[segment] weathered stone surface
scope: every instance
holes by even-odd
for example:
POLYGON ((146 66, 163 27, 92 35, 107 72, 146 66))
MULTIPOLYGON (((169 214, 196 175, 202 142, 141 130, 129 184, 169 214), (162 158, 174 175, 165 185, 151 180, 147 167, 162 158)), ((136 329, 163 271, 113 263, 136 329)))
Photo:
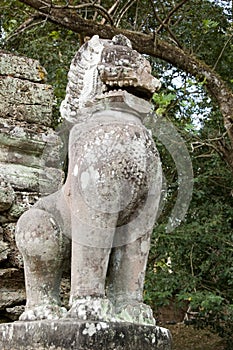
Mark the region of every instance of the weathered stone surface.
MULTIPOLYGON (((23 305, 16 305, 18 306, 8 307, 6 308, 5 312, 5 316, 9 319, 11 320, 9 321, 16 321, 18 320, 20 315, 24 310, 25 306, 23 305)), ((1 319, 0 322, 1 324, 1 319)), ((4 323, 3 321, 2 323, 4 323)))
POLYGON ((26 206, 22 203, 15 203, 11 206, 10 210, 2 214, 2 216, 0 213, 0 223, 4 223, 13 222, 17 221, 17 220, 23 213, 26 209, 26 206))
POLYGON ((1 240, 1 237, 0 239, 0 262, 6 260, 11 250, 9 245, 8 243, 1 240))
POLYGON ((0 321, 15 320, 19 313, 25 301, 25 293, 22 256, 17 249, 15 242, 15 224, 22 213, 30 208, 41 195, 55 191, 61 186, 63 179, 61 151, 62 145, 60 138, 50 127, 53 119, 52 108, 54 102, 52 86, 44 84, 46 77, 46 71, 40 65, 38 61, 25 57, 21 57, 8 53, 0 51, 0 173, 1 177, 0 182, 0 260, 1 264, 0 271, 0 321), (20 285, 16 285, 16 281, 20 281, 20 285))
POLYGON ((3 289, 8 290, 6 289, 10 290, 23 289, 24 285, 24 280, 23 271, 16 268, 7 268, 5 269, 1 269, 0 272, 0 278, 1 276, 0 283, 0 289, 3 290, 3 289))
POLYGON ((26 79, 37 82, 45 82, 47 73, 44 68, 40 65, 39 61, 32 59, 27 57, 17 56, 13 54, 1 51, 0 52, 0 75, 8 75, 14 77, 26 79))
POLYGON ((26 166, 38 168, 40 167, 42 162, 40 158, 37 154, 33 153, 27 153, 22 151, 18 149, 13 149, 13 147, 1 146, 0 149, 0 162, 5 163, 22 164, 22 163, 26 166))
POLYGON ((52 121, 51 118, 51 109, 44 105, 37 107, 39 106, 33 105, 28 105, 18 102, 18 104, 13 103, 9 103, 6 98, 6 100, 1 103, 0 106, 0 116, 4 118, 11 117, 13 121, 14 120, 23 121, 25 120, 30 123, 38 123, 39 125, 43 125, 50 126, 52 121))
POLYGON ((25 190, 26 187, 30 191, 37 191, 40 193, 47 194, 55 192, 63 183, 63 171, 59 169, 51 168, 46 167, 41 169, 33 168, 18 164, 8 164, 0 163, 1 171, 2 176, 17 189, 25 190))
POLYGON ((8 76, 6 77, 2 76, 0 80, 1 98, 7 98, 9 104, 15 104, 17 105, 22 103, 28 105, 41 105, 47 107, 51 114, 51 106, 53 102, 53 93, 52 86, 44 84, 38 83, 34 83, 30 81, 27 81, 16 78, 12 79, 12 77, 8 76))
POLYGON ((125 323, 89 322, 81 322, 73 320, 47 321, 23 322, 17 322, 9 324, 0 324, 0 346, 1 350, 90 350, 171 350, 171 337, 168 330, 160 327, 152 326, 144 326, 125 323))
POLYGON ((8 76, 6 77, 0 76, 0 96, 1 100, 0 109, 0 116, 5 117, 11 117, 16 120, 22 120, 35 123, 39 123, 43 125, 51 125, 51 119, 53 99, 53 91, 50 85, 41 84, 23 80, 16 78, 12 79, 12 77, 8 76))
POLYGON ((8 209, 12 206, 13 203, 15 198, 15 194, 13 189, 11 185, 3 180, 4 179, 0 177, 0 212, 4 211, 8 209))
POLYGON ((1 297, 0 300, 0 309, 4 309, 10 306, 14 306, 14 305, 19 303, 20 304, 24 303, 26 298, 25 290, 23 289, 15 291, 16 290, 0 290, 1 297))
POLYGON ((25 300, 26 296, 24 286, 24 279, 23 272, 24 271, 13 268, 8 268, 4 269, 0 269, 0 310, 9 307, 16 305, 18 304, 16 303, 23 303, 25 300))
POLYGON ((72 237, 72 270, 69 317, 76 319, 88 319, 105 321, 116 320, 142 324, 155 324, 151 308, 143 303, 143 286, 150 241, 160 198, 162 175, 159 155, 150 133, 142 123, 152 106, 147 100, 160 86, 160 82, 152 75, 149 62, 140 54, 133 50, 129 40, 122 36, 116 36, 110 41, 94 36, 88 43, 82 46, 72 61, 69 73, 65 99, 61 107, 62 116, 71 122, 69 140, 69 164, 67 180, 61 190, 39 201, 36 206, 20 217, 16 231, 16 242, 23 256, 25 265, 27 297, 26 309, 20 320, 30 320, 60 317, 59 288, 63 262, 67 254, 66 239, 72 237))
POLYGON ((32 125, 22 126, 11 125, 8 121, 4 121, 4 125, 2 122, 4 120, 0 118, 0 157, 0 162, 8 163, 21 164, 35 168, 41 168, 45 166, 60 168, 62 163, 62 152, 63 144, 59 136, 49 129, 42 130, 37 126, 32 129, 32 125))
POLYGON ((40 129, 38 125, 34 124, 34 128, 31 130, 33 125, 21 123, 12 122, 11 119, 5 120, 2 118, 0 118, 0 145, 6 147, 11 147, 18 152, 23 151, 25 152, 30 151, 36 155, 42 153, 45 146, 45 143, 42 138, 42 133, 47 131, 42 129, 40 129))
MULTIPOLYGON (((9 244, 10 248, 10 252, 8 253, 6 265, 7 269, 10 265, 10 267, 16 268, 21 270, 22 273, 23 269, 23 259, 21 254, 16 246, 15 239, 15 232, 16 222, 12 222, 4 224, 3 225, 4 237, 5 241, 9 244)), ((12 276, 9 277, 12 278, 12 285, 14 285, 14 280, 12 276)), ((3 278, 3 284, 5 279, 6 278, 3 278)), ((8 283, 7 280, 4 282, 8 283)), ((4 266, 3 269, 4 271, 4 266)))

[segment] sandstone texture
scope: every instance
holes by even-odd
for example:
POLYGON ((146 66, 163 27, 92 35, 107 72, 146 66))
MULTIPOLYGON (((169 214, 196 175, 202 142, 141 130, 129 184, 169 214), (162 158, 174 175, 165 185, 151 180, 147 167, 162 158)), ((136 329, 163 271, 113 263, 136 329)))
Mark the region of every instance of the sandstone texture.
POLYGON ((15 322, 10 324, 0 325, 0 346, 1 350, 89 350, 171 350, 171 338, 168 330, 160 327, 152 326, 145 326, 126 323, 90 322, 81 322, 68 320, 64 321, 61 320, 57 321, 15 322))
POLYGON ((35 203, 41 195, 49 194, 61 187, 63 180, 62 161, 61 157, 62 141, 51 127, 52 121, 52 110, 54 99, 52 87, 46 83, 46 71, 37 61, 26 57, 20 57, 0 50, 0 323, 18 319, 19 314, 22 313, 26 297, 22 257, 16 246, 14 234, 16 223, 21 214, 35 203))

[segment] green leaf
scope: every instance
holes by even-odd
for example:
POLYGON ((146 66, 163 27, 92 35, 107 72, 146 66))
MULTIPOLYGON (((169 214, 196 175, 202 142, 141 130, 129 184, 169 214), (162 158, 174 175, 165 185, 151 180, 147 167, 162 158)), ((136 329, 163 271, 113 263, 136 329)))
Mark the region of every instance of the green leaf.
POLYGON ((155 103, 160 107, 167 107, 172 101, 176 99, 176 94, 172 93, 170 93, 166 94, 162 92, 163 93, 155 93, 152 98, 155 103))
POLYGON ((205 29, 212 29, 218 27, 219 23, 219 22, 209 19, 204 19, 206 20, 202 20, 204 21, 202 22, 205 29))

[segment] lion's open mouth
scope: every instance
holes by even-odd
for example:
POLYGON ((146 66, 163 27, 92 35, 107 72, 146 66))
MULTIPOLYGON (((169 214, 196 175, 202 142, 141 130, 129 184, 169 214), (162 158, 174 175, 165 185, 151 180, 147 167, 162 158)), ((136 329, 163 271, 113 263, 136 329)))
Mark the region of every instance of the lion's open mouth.
POLYGON ((140 86, 137 86, 137 83, 135 83, 132 81, 109 81, 105 82, 105 88, 104 95, 109 95, 112 93, 110 92, 121 91, 126 91, 131 94, 142 99, 149 101, 151 100, 153 93, 150 91, 140 86))

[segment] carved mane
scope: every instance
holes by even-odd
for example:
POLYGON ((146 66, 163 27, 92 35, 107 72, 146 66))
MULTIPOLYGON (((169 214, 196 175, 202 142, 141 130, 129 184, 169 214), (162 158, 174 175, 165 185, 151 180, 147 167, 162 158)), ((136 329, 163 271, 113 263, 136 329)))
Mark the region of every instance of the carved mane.
POLYGON ((96 34, 91 40, 84 44, 76 54, 71 63, 70 69, 68 75, 68 82, 66 90, 66 96, 64 100, 61 105, 60 110, 62 117, 71 122, 75 120, 77 121, 78 114, 80 113, 80 109, 84 108, 88 103, 91 100, 98 94, 102 93, 101 87, 102 83, 98 74, 97 66, 101 60, 101 56, 103 48, 104 47, 102 42, 96 34))

